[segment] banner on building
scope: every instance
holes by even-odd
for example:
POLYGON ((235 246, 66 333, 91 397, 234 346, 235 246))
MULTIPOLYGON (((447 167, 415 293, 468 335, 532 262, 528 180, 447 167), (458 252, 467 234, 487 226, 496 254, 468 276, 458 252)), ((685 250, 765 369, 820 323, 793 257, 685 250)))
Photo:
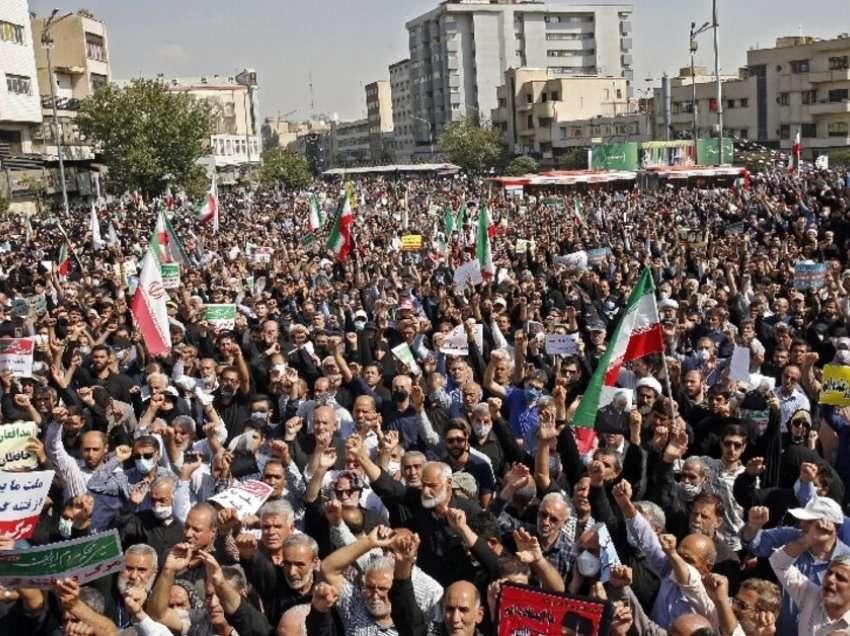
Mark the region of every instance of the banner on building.
POLYGON ((624 143, 596 144, 592 145, 591 166, 593 170, 614 170, 635 171, 639 169, 638 150, 638 144, 634 142, 628 142, 624 143))

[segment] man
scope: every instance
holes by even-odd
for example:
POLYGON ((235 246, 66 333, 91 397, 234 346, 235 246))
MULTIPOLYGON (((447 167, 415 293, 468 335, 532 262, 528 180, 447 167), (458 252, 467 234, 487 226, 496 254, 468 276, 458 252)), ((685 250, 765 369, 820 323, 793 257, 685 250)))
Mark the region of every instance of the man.
POLYGON ((717 555, 712 571, 727 577, 731 595, 737 592, 741 569, 740 560, 736 552, 730 549, 726 543, 719 540, 718 533, 722 525, 724 517, 724 502, 718 495, 711 493, 701 493, 694 500, 691 506, 689 521, 689 534, 701 534, 710 538, 714 543, 717 555))
POLYGON ((299 469, 304 470, 310 458, 317 449, 332 448, 336 451, 336 461, 333 468, 340 469, 344 468, 345 452, 345 443, 338 431, 338 423, 336 413, 332 407, 326 405, 317 407, 313 413, 313 429, 312 433, 301 430, 290 448, 293 457, 299 469))
POLYGON ((111 581, 110 587, 104 591, 105 607, 105 615, 111 618, 119 628, 125 628, 130 626, 132 616, 124 602, 124 598, 129 588, 140 588, 147 594, 152 589, 158 569, 158 560, 156 552, 151 546, 142 543, 131 546, 125 550, 124 559, 124 568, 115 576, 97 580, 94 586, 100 588, 101 582, 111 581))
POLYGON ((492 467, 483 460, 476 456, 471 454, 468 436, 465 426, 459 423, 451 422, 445 427, 444 438, 447 456, 444 461, 452 468, 453 472, 467 472, 473 476, 477 484, 480 503, 484 509, 488 506, 495 488, 495 480, 492 467))
POLYGON ((806 411, 811 411, 810 401, 800 385, 800 380, 802 376, 800 368, 794 364, 789 364, 782 370, 781 383, 774 391, 780 402, 780 424, 782 432, 787 432, 787 424, 793 414, 802 409, 806 411))
POLYGON ((481 402, 473 407, 470 421, 473 434, 469 437, 471 447, 486 456, 490 461, 493 474, 499 476, 503 474, 506 461, 504 451, 495 434, 489 405, 485 402, 481 402))
MULTIPOLYGON (((141 543, 149 545, 156 551, 159 561, 164 561, 166 553, 183 538, 183 524, 178 517, 186 512, 185 508, 180 514, 175 515, 175 491, 178 484, 173 477, 165 476, 156 479, 151 485, 149 494, 151 505, 149 509, 136 512, 130 507, 126 507, 116 515, 116 525, 120 530, 122 544, 126 549, 130 546, 141 543)), ((188 491, 183 494, 184 506, 188 503, 188 491)), ((188 482, 182 482, 184 491, 188 489, 188 482)))
POLYGON ((90 431, 83 434, 81 438, 80 451, 82 465, 75 459, 69 455, 62 440, 65 420, 68 412, 63 408, 57 408, 52 411, 53 419, 49 425, 45 439, 45 450, 53 463, 58 474, 64 480, 63 495, 65 501, 88 493, 87 485, 91 477, 100 467, 104 462, 107 452, 107 438, 105 433, 98 431, 90 431))
POLYGON ((241 533, 237 538, 240 562, 248 579, 261 598, 271 623, 277 625, 283 613, 295 605, 309 602, 315 574, 319 561, 318 546, 313 538, 303 534, 293 534, 292 507, 284 500, 264 504, 259 513, 262 534, 259 549, 254 534, 241 533))
POLYGON ((89 358, 89 368, 79 370, 84 375, 81 384, 88 386, 98 385, 105 388, 114 399, 127 403, 132 403, 132 396, 130 390, 132 383, 127 376, 113 372, 110 366, 110 351, 108 346, 102 344, 93 346, 89 358))
MULTIPOLYGON (((232 438, 241 433, 244 422, 250 418, 250 405, 249 386, 246 367, 243 375, 242 371, 233 366, 226 366, 220 373, 219 386, 213 392, 213 406, 225 424, 229 438, 220 440, 223 444, 227 444, 232 438)), ((238 352, 237 358, 244 365, 240 347, 233 342, 232 351, 238 352)))
POLYGON ((332 392, 329 379, 321 376, 314 384, 314 399, 302 402, 298 408, 296 415, 308 423, 308 428, 312 428, 313 413, 318 406, 328 406, 334 409, 337 419, 339 432, 342 437, 346 437, 355 431, 355 423, 350 412, 335 400, 332 392))
POLYGON ((829 561, 820 586, 812 581, 795 566, 795 562, 801 555, 834 536, 834 525, 824 518, 811 522, 801 536, 773 553, 770 563, 784 591, 800 609, 798 620, 784 627, 780 618, 781 633, 799 634, 799 636, 824 636, 850 630, 850 555, 833 556, 829 561))

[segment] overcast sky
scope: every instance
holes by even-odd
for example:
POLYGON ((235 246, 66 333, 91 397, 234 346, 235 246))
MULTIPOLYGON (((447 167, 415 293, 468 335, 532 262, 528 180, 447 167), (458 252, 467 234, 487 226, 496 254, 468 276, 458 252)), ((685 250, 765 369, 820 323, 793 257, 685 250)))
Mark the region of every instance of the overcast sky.
MULTIPOLYGON (((438 5, 436 0, 86 0, 82 5, 107 24, 113 77, 117 79, 164 74, 169 77, 233 74, 244 67, 254 67, 258 74, 261 115, 274 116, 297 110, 290 118, 307 118, 311 112, 307 75, 312 74, 316 112, 338 113, 343 120, 365 116, 364 84, 389 77, 387 66, 408 56, 406 21, 438 5)), ((746 62, 747 48, 772 46, 777 36, 802 33, 828 38, 850 29, 850 13, 846 0, 718 0, 721 26, 721 69, 731 73, 746 62)), ((646 77, 660 77, 664 70, 672 74, 687 63, 688 24, 711 20, 711 0, 633 0, 633 46, 636 86, 643 89, 646 77)), ((45 16, 56 6, 63 12, 78 9, 81 5, 60 5, 58 0, 30 0, 31 10, 45 16)), ((710 32, 701 36, 697 64, 713 65, 710 32)))

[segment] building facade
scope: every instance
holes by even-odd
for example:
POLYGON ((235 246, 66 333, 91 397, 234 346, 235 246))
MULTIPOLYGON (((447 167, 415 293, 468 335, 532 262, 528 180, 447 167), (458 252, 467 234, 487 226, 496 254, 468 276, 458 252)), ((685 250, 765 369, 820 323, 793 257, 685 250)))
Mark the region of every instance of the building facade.
POLYGON ((414 145, 413 128, 414 124, 410 86, 410 60, 406 59, 389 66, 392 101, 393 136, 392 153, 397 163, 407 163, 412 159, 414 145))
POLYGON ((367 117, 369 124, 369 133, 370 155, 373 161, 390 163, 392 159, 391 152, 392 148, 393 122, 391 81, 387 80, 379 80, 366 85, 365 90, 367 117))
POLYGON ((371 162, 370 129, 369 118, 354 121, 338 123, 332 126, 330 134, 330 142, 331 158, 329 167, 345 167, 363 165, 371 162))
POLYGON ((417 151, 433 152, 433 143, 447 122, 471 115, 486 119, 497 105, 496 89, 502 84, 505 72, 510 68, 531 67, 546 69, 557 76, 610 76, 632 81, 631 5, 580 5, 561 2, 529 2, 517 3, 507 0, 483 3, 478 0, 457 0, 441 3, 438 7, 408 22, 412 108, 415 119, 414 134, 417 151))
POLYGON ((0 85, 0 161, 3 156, 26 154, 33 152, 31 130, 42 123, 42 113, 35 59, 35 50, 27 0, 0 0, 0 69, 3 75, 0 85))

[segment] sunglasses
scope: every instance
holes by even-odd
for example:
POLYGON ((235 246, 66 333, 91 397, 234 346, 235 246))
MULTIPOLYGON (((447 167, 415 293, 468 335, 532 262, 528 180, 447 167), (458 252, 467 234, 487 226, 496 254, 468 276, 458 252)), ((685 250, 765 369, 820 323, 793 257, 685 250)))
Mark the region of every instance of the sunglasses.
POLYGON ((451 445, 462 444, 466 442, 466 439, 463 437, 455 437, 451 438, 446 438, 446 444, 451 445))
POLYGON ((153 452, 144 453, 142 452, 132 454, 134 460, 145 459, 153 459, 157 452, 153 451, 153 452))

